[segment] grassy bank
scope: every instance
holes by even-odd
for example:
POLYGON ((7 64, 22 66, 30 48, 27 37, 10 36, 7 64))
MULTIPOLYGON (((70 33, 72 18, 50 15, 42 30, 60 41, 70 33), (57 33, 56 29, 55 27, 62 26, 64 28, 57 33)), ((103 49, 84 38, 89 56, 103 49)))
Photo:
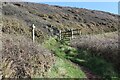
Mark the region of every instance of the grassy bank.
MULTIPOLYGON (((109 62, 108 62, 102 57, 97 55, 93 55, 96 53, 92 53, 90 50, 84 49, 77 49, 72 47, 64 41, 56 41, 58 40, 54 38, 50 38, 50 39, 46 41, 43 45, 50 50, 58 57, 64 60, 64 59, 69 60, 70 60, 75 63, 86 68, 87 68, 95 74, 103 78, 105 78, 112 79, 117 77, 118 76, 114 69, 113 64, 109 62)), ((77 72, 75 72, 76 75, 76 73, 80 74, 77 72)))
POLYGON ((86 76, 84 72, 78 67, 72 64, 70 64, 72 63, 66 60, 67 59, 62 59, 58 57, 56 57, 56 61, 52 68, 51 69, 48 73, 48 77, 51 78, 86 78, 86 76))
POLYGON ((45 47, 52 51, 55 55, 56 56, 56 60, 55 63, 48 73, 48 77, 55 78, 86 78, 86 76, 84 72, 77 66, 76 66, 69 61, 65 58, 66 56, 62 50, 60 48, 60 43, 55 40, 54 38, 50 38, 50 39, 46 41, 43 45, 45 47))

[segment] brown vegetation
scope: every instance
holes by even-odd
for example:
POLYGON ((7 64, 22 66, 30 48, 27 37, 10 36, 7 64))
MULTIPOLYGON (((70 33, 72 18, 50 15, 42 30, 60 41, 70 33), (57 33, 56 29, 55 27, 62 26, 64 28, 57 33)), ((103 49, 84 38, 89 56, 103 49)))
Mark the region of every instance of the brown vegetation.
POLYGON ((52 34, 53 33, 49 31, 49 28, 45 28, 48 24, 54 27, 52 28, 55 32, 54 28, 60 29, 73 28, 82 28, 82 33, 85 34, 96 33, 107 32, 116 31, 118 24, 117 26, 119 16, 117 15, 112 14, 105 12, 92 10, 84 9, 74 8, 68 7, 50 6, 45 4, 29 3, 23 3, 25 2, 18 3, 14 3, 10 2, 12 3, 3 3, 3 15, 11 18, 15 17, 16 19, 23 20, 21 21, 28 25, 26 26, 30 26, 34 23, 40 30, 42 30, 44 36, 45 33, 50 34, 52 34))
POLYGON ((18 3, 14 3, 10 2, 8 3, 3 3, 3 7, 2 11, 3 15, 3 25, 2 29, 3 35, 2 40, 3 44, 3 48, 2 52, 3 56, 2 68, 3 76, 9 78, 15 78, 22 77, 20 78, 30 77, 34 78, 35 77, 45 77, 46 73, 54 62, 54 56, 48 51, 42 48, 41 45, 37 45, 40 43, 37 43, 33 44, 29 39, 32 37, 31 32, 31 24, 35 24, 36 27, 35 32, 36 41, 42 43, 46 37, 53 34, 58 32, 58 29, 64 29, 62 30, 69 29, 77 29, 82 29, 81 31, 83 35, 76 39, 75 39, 71 41, 71 45, 80 49, 87 49, 93 52, 97 55, 103 56, 103 57, 109 61, 114 62, 115 62, 118 66, 120 62, 116 59, 120 58, 118 56, 118 37, 117 32, 118 22, 119 15, 117 15, 105 12, 92 10, 75 8, 68 7, 52 6, 47 5, 43 4, 31 3, 23 3, 25 2, 18 3), (99 35, 88 35, 89 34, 97 34, 99 35), (106 32, 110 32, 111 33, 106 33, 106 32))
POLYGON ((79 49, 85 49, 90 50, 93 54, 94 55, 98 55, 103 57, 107 60, 113 63, 117 64, 119 63, 118 58, 119 53, 118 52, 119 48, 118 47, 118 32, 110 32, 112 33, 107 33, 95 35, 82 35, 78 38, 75 39, 71 41, 71 45, 79 49))
POLYGON ((3 77, 8 78, 32 78, 30 77, 35 78, 46 77, 46 74, 49 69, 50 69, 54 62, 54 55, 52 54, 47 50, 41 47, 41 45, 39 45, 36 43, 33 44, 33 42, 27 38, 23 36, 9 35, 3 34, 2 41, 3 44, 2 49, 2 57, 3 55, 2 62, 2 69, 3 77))
MULTIPOLYGON (((21 20, 16 19, 18 18, 13 17, 12 19, 9 17, 4 16, 3 19, 3 23, 2 32, 4 33, 14 35, 12 34, 17 35, 23 35, 27 37, 27 38, 31 38, 32 40, 32 26, 33 25, 29 26, 24 22, 21 20)), ((36 41, 41 42, 39 43, 43 42, 44 39, 46 35, 44 34, 43 36, 43 31, 39 30, 41 29, 36 28, 35 31, 36 41)))

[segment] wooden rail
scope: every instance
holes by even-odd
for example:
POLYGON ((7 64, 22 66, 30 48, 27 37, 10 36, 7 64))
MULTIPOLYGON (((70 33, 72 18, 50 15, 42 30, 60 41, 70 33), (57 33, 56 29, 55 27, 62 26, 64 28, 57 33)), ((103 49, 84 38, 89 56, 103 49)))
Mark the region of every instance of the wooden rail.
POLYGON ((62 31, 60 29, 59 34, 59 36, 60 40, 65 39, 72 39, 76 36, 74 35, 81 35, 81 29, 72 29, 68 30, 62 31))

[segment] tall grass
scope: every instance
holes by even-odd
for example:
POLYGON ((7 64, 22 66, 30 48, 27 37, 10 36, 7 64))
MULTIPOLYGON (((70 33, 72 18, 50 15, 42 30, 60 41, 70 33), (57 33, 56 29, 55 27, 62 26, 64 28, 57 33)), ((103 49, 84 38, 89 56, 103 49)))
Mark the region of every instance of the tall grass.
POLYGON ((86 49, 96 53, 96 55, 98 55, 102 56, 108 60, 108 61, 112 61, 112 62, 116 61, 116 59, 118 55, 118 33, 116 32, 112 32, 114 33, 109 33, 94 35, 87 35, 81 36, 78 38, 71 41, 71 45, 80 49, 86 49))
POLYGON ((79 50, 81 49, 85 50, 89 50, 91 53, 91 55, 96 55, 102 57, 109 62, 111 62, 115 65, 113 66, 116 67, 116 72, 117 70, 119 74, 120 67, 119 69, 120 65, 119 66, 120 61, 118 60, 119 58, 119 54, 118 49, 119 51, 118 42, 118 32, 110 32, 112 33, 108 33, 93 35, 81 35, 81 36, 77 38, 72 40, 71 42, 71 46, 78 48, 79 50))
POLYGON ((49 39, 45 41, 42 45, 46 48, 50 50, 55 54, 56 58, 56 59, 55 63, 51 69, 48 74, 49 77, 54 78, 86 78, 86 77, 85 73, 80 69, 82 68, 78 68, 80 67, 73 65, 69 60, 68 62, 66 54, 68 49, 72 49, 73 50, 72 48, 66 45, 62 42, 63 43, 62 45, 60 40, 59 42, 57 38, 50 37, 49 39))
POLYGON ((59 41, 58 39, 58 41, 53 38, 49 39, 46 43, 45 41, 44 46, 54 52, 55 55, 62 59, 65 59, 70 60, 75 63, 80 65, 81 66, 85 67, 87 68, 95 74, 98 75, 103 78, 109 78, 111 79, 112 77, 116 77, 117 75, 115 71, 114 72, 114 68, 113 65, 109 62, 108 62, 103 58, 99 56, 93 55, 91 54, 95 54, 89 50, 85 49, 87 50, 81 49, 77 49, 72 47, 68 44, 67 43, 66 41, 59 41))

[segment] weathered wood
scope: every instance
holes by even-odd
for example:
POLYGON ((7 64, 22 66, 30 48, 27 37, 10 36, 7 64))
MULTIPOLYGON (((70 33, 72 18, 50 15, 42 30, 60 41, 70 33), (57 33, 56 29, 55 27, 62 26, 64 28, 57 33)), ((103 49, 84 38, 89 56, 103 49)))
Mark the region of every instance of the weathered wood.
POLYGON ((72 28, 71 30, 71 35, 72 33, 71 39, 73 39, 73 35, 74 33, 72 28))
POLYGON ((34 36, 35 32, 35 30, 34 32, 35 28, 34 24, 32 25, 33 31, 32 29, 33 35, 32 33, 33 39, 33 43, 35 40, 35 34, 34 36))
POLYGON ((60 33, 59 32, 60 40, 63 39, 67 38, 72 39, 73 39, 75 35, 80 35, 81 33, 81 29, 69 29, 71 30, 61 31, 62 30, 59 31, 60 33))
POLYGON ((71 32, 66 33, 68 32, 64 33, 60 33, 63 35, 67 34, 71 34, 71 32))
POLYGON ((72 35, 72 33, 68 33, 70 34, 60 34, 63 35, 72 35))
POLYGON ((61 37, 71 37, 73 35, 64 35, 61 37))
POLYGON ((75 33, 72 35, 80 35, 80 33, 75 33))
POLYGON ((60 33, 66 33, 70 32, 71 34, 71 31, 63 31, 60 33))
POLYGON ((73 31, 81 31, 81 29, 73 29, 73 31))
POLYGON ((61 35, 61 29, 59 32, 60 41, 61 39, 62 36, 61 35))

